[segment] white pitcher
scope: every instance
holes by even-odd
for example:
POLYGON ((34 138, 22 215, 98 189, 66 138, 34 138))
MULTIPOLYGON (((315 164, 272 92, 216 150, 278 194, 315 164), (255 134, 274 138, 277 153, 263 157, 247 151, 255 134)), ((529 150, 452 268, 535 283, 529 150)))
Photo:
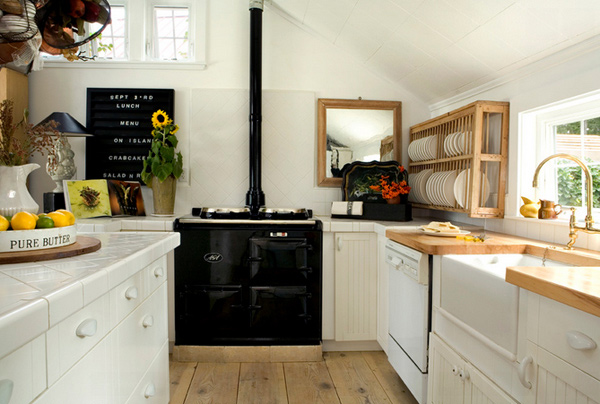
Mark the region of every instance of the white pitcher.
POLYGON ((32 163, 18 166, 0 166, 0 214, 4 216, 11 216, 20 211, 25 211, 36 214, 38 212, 39 206, 32 197, 27 189, 26 180, 28 175, 34 170, 40 167, 38 164, 32 163))

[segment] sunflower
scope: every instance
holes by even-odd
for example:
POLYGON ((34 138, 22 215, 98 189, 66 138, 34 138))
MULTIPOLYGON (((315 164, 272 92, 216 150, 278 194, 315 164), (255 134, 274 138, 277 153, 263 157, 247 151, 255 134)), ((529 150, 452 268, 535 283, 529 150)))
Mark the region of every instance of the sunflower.
POLYGON ((179 130, 179 126, 175 124, 173 128, 170 133, 172 135, 174 135, 179 130))
POLYGON ((161 128, 169 124, 171 121, 169 117, 165 111, 161 110, 158 110, 152 114, 152 123, 154 128, 161 128))

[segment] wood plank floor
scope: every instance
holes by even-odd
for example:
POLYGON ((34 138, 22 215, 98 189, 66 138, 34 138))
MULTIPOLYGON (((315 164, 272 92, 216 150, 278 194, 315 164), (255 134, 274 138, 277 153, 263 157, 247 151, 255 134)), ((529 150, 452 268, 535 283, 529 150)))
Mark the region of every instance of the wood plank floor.
POLYGON ((170 362, 171 404, 360 404, 416 404, 416 401, 391 366, 383 352, 329 352, 324 354, 323 362, 264 363, 216 363, 170 362))

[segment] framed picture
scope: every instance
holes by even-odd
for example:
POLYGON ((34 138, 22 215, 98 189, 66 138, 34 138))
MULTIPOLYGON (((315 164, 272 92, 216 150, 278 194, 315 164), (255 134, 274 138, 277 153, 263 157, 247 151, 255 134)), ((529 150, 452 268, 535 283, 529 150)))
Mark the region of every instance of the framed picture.
POLYGON ((140 182, 132 181, 108 180, 108 188, 110 200, 111 211, 113 216, 125 215, 136 216, 145 216, 145 209, 140 182))
POLYGON ((76 218, 84 218, 104 216, 112 216, 107 180, 82 180, 80 181, 64 181, 65 197, 65 205, 74 214, 76 218))

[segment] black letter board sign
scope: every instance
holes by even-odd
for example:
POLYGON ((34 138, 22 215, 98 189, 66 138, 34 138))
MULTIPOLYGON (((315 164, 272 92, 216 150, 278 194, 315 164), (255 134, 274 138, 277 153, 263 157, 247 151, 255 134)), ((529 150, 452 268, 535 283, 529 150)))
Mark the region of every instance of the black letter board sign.
POLYGON ((151 120, 153 113, 159 109, 165 111, 174 121, 174 89, 159 89, 87 88, 87 109, 86 124, 87 128, 94 136, 87 138, 86 143, 86 179, 115 179, 140 181, 143 160, 147 157, 150 148, 152 137, 152 124, 151 120))

